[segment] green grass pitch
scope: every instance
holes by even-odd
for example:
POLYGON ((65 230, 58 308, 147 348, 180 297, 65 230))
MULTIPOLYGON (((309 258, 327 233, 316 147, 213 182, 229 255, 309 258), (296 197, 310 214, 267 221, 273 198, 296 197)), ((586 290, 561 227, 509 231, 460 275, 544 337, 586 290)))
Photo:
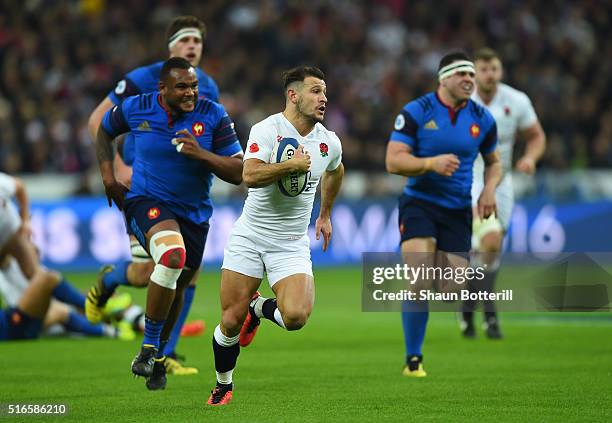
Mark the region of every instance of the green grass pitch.
MULTIPOLYGON (((246 421, 250 422, 345 421, 612 421, 612 315, 508 314, 500 316, 506 340, 489 342, 480 332, 478 340, 468 341, 460 337, 454 315, 449 313, 432 313, 424 353, 428 378, 414 379, 401 376, 404 352, 400 316, 396 313, 365 313, 360 310, 360 269, 316 269, 316 304, 310 320, 304 330, 288 333, 265 320, 252 346, 242 350, 234 376, 234 400, 229 406, 216 408, 206 407, 205 402, 215 382, 210 333, 219 320, 218 290, 219 276, 218 272, 202 274, 190 318, 206 319, 208 328, 202 337, 182 339, 178 350, 187 356, 189 364, 200 368, 199 376, 170 377, 165 391, 147 392, 143 379, 133 379, 128 368, 139 347, 139 341, 125 342, 112 340, 51 338, 34 342, 0 343, 0 403, 65 403, 69 408, 68 416, 46 417, 23 416, 19 418, 0 416, 0 421, 63 421, 86 422, 98 421, 127 422, 246 421)), ((84 289, 93 281, 94 274, 68 274, 68 278, 84 289)), ((132 289, 131 293, 141 302, 144 292, 132 289)))

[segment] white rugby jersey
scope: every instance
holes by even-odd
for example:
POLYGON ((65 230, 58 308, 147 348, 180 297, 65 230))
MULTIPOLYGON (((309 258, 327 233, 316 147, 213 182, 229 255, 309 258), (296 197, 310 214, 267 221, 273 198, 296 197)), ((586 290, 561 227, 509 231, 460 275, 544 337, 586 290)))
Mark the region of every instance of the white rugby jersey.
POLYGON ((8 199, 14 197, 16 190, 16 186, 15 179, 9 175, 4 173, 0 172, 0 198, 8 199))
POLYGON ((262 235, 278 239, 298 239, 305 235, 309 224, 318 183, 325 171, 333 171, 340 165, 342 157, 341 142, 334 132, 327 129, 319 122, 307 136, 303 137, 281 112, 270 116, 252 127, 243 160, 256 158, 267 163, 272 163, 272 154, 276 143, 282 138, 294 138, 311 156, 311 173, 305 189, 299 196, 291 197, 282 194, 276 181, 264 187, 249 189, 240 220, 243 225, 262 235))
MULTIPOLYGON (((476 91, 472 94, 472 99, 487 108, 491 113, 495 119, 497 125, 498 143, 498 150, 500 154, 504 172, 505 175, 512 170, 512 154, 517 132, 528 128, 537 122, 537 116, 530 100, 526 94, 503 83, 499 83, 496 93, 492 100, 489 104, 485 104, 476 91)), ((480 154, 474 164, 474 174, 475 182, 482 184, 484 167, 484 163, 480 154)))

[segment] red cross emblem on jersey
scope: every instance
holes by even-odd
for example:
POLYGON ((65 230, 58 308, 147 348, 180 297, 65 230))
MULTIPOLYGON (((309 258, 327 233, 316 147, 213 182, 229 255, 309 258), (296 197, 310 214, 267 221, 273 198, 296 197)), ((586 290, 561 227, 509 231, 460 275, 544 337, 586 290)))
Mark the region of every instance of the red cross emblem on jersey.
POLYGON ((147 214, 149 219, 152 220, 157 218, 158 216, 159 218, 160 213, 159 209, 155 207, 149 209, 147 214))
POLYGON ((201 122, 195 122, 192 126, 192 133, 196 136, 200 136, 204 133, 205 127, 203 123, 201 122))
POLYGON ((476 124, 472 124, 470 127, 470 133, 473 138, 478 138, 478 137, 480 134, 480 127, 476 124))

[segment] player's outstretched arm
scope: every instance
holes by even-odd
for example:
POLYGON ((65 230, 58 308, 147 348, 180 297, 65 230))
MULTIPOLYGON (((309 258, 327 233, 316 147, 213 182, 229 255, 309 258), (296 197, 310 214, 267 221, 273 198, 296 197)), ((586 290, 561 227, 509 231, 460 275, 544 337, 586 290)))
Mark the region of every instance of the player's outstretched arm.
POLYGON ((248 159, 244 161, 243 173, 242 176, 245 183, 249 188, 256 188, 266 186, 293 172, 304 173, 310 171, 311 162, 310 155, 304 151, 304 147, 300 145, 291 159, 285 161, 280 163, 267 163, 261 160, 254 158, 248 159))
POLYGON ((404 143, 391 140, 388 144, 385 161, 387 172, 404 176, 418 176, 430 171, 435 172, 443 176, 450 176, 458 169, 460 162, 456 155, 452 154, 446 154, 430 157, 419 158, 412 154, 412 148, 408 145, 404 143))
POLYGON ((484 178, 484 187, 478 201, 478 214, 481 219, 487 218, 496 211, 496 197, 495 193, 497 187, 501 181, 503 174, 502 165, 499 153, 497 149, 490 153, 483 155, 483 158, 485 163, 484 178))
POLYGON ((518 171, 529 174, 535 174, 536 165, 539 160, 544 154, 546 146, 546 136, 538 120, 536 123, 520 132, 520 138, 526 140, 526 146, 524 155, 517 161, 516 168, 518 171))
POLYGON ((316 239, 319 240, 321 234, 323 234, 323 251, 326 251, 332 236, 331 211, 336 197, 340 190, 344 174, 344 165, 341 163, 334 171, 326 171, 322 177, 321 186, 321 203, 320 212, 315 225, 316 239))

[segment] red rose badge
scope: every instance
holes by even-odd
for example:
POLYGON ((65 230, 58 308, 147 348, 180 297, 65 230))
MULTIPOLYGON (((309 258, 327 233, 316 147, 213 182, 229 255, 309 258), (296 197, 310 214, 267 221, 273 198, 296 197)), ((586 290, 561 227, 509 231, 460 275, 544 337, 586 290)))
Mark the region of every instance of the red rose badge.
POLYGON ((252 143, 249 147, 249 152, 251 153, 255 153, 259 151, 259 147, 257 143, 252 143))
POLYGON ((322 157, 324 157, 328 156, 328 145, 325 143, 320 143, 319 148, 320 146, 320 152, 322 157))

